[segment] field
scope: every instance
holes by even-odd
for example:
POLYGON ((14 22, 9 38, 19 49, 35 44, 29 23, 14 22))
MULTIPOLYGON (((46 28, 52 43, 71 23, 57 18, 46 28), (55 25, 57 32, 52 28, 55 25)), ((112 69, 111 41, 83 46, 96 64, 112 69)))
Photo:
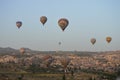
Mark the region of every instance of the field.
MULTIPOLYGON (((43 73, 34 73, 36 74, 28 73, 9 73, 3 72, 5 73, 0 73, 0 78, 1 76, 0 80, 65 80, 63 78, 63 74, 57 74, 59 73, 55 74, 43 73)), ((95 78, 96 75, 85 73, 78 73, 73 75, 73 76, 69 73, 67 73, 66 76, 66 80, 90 80, 90 79, 93 75, 95 78)))

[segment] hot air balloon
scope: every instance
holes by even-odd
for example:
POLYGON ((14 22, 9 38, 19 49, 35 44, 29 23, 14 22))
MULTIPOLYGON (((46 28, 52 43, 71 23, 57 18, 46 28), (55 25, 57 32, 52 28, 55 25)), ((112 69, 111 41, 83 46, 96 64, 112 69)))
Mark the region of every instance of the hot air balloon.
POLYGON ((57 43, 60 45, 61 45, 61 42, 57 43))
POLYGON ((61 18, 60 20, 59 18, 58 24, 63 31, 64 31, 67 26, 68 26, 69 22, 67 19, 63 18, 61 18))
POLYGON ((68 66, 70 62, 70 58, 69 58, 65 56, 66 57, 62 57, 60 60, 61 63, 63 67, 64 71, 64 75, 63 76, 64 80, 66 79, 66 72, 67 66, 68 66))
POLYGON ((63 57, 65 58, 61 58, 60 61, 64 69, 65 70, 70 62, 70 59, 67 57, 63 57))
POLYGON ((91 41, 92 44, 94 45, 96 41, 96 39, 94 38, 92 38, 91 41))
POLYGON ((44 25, 46 23, 47 19, 47 17, 45 16, 41 16, 40 18, 40 22, 44 25))
POLYGON ((22 22, 21 21, 17 21, 16 24, 16 25, 19 29, 22 25, 22 22))
POLYGON ((108 36, 107 38, 106 36, 106 40, 109 44, 111 42, 112 38, 108 36))
POLYGON ((25 49, 24 48, 20 48, 20 53, 23 55, 25 53, 25 49))

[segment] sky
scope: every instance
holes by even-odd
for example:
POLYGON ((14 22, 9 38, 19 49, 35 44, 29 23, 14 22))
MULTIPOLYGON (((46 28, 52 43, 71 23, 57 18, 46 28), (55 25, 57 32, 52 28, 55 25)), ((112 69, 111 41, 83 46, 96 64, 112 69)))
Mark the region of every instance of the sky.
POLYGON ((54 51, 58 50, 67 51, 103 51, 120 50, 120 0, 0 0, 0 47, 9 47, 13 48, 18 49, 22 47, 30 48, 30 49, 42 51, 54 51), (58 20, 61 18, 65 18, 69 20, 69 24, 66 29, 62 31, 58 24, 58 20), (40 19, 41 16, 46 16, 48 20, 47 21, 44 26, 41 24, 40 19), (22 25, 20 29, 19 30, 16 26, 16 22, 18 21, 22 21, 22 25), (112 37, 112 41, 108 44, 106 40, 107 35, 108 36, 112 37), (91 38, 96 38, 96 42, 93 46, 90 41, 91 38), (61 45, 59 45, 59 42, 61 42, 61 45))

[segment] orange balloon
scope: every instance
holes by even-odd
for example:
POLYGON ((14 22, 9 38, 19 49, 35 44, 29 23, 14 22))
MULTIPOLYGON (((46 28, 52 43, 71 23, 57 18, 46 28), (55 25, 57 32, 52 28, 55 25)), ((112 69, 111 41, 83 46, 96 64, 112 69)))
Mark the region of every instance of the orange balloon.
POLYGON ((106 40, 109 44, 111 42, 112 38, 108 36, 107 38, 106 36, 106 40))
POLYGON ((20 53, 23 54, 25 53, 25 49, 24 48, 20 48, 20 53))

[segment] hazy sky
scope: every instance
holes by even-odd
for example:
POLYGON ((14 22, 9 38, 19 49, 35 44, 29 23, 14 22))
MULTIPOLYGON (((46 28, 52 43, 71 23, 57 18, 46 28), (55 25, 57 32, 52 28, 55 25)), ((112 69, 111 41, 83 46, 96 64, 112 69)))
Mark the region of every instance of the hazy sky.
POLYGON ((48 50, 65 50, 90 51, 101 51, 116 50, 120 50, 120 0, 0 0, 0 47, 10 47, 18 49, 22 47, 26 47, 35 50, 43 50, 41 51, 48 50), (66 28, 64 32, 61 29, 58 25, 58 20, 63 17, 68 19, 69 20, 69 24, 67 28, 66 28), (45 15, 48 19, 45 25, 43 26, 40 22, 40 17, 45 15), (16 26, 16 21, 22 21, 23 25, 19 30, 16 26), (110 44, 108 44, 105 40, 107 36, 111 36, 112 40, 110 44), (97 41, 96 41, 95 45, 91 45, 90 40, 92 38, 96 38, 97 41), (61 45, 57 44, 61 41, 61 45))

